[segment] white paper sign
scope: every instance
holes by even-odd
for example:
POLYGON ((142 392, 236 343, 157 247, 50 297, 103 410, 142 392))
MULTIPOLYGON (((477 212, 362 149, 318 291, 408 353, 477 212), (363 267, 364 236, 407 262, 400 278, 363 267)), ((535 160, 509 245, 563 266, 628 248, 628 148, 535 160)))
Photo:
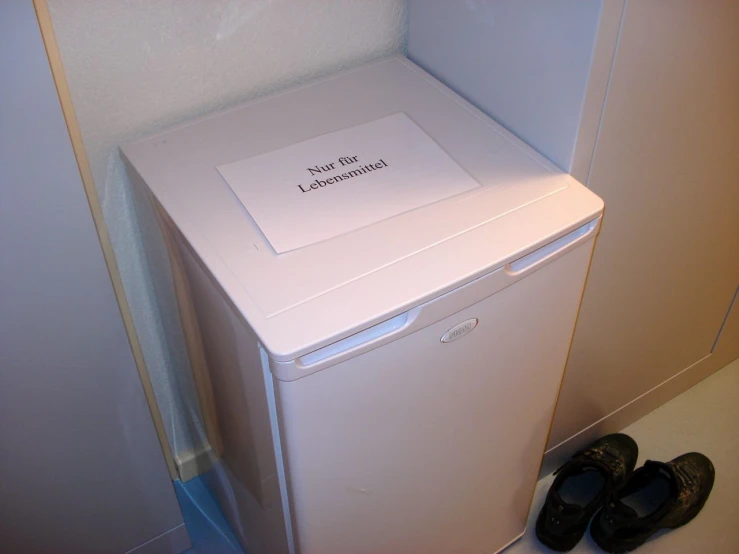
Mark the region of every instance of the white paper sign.
POLYGON ((385 219, 475 188, 480 186, 404 113, 399 113, 361 125, 324 135, 265 154, 216 167, 252 217, 277 253, 285 252, 338 236, 385 219))

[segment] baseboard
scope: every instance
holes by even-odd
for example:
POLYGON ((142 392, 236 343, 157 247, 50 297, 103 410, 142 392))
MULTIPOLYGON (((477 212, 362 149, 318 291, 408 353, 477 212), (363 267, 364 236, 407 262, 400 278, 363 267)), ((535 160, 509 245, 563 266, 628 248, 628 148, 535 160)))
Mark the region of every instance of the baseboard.
POLYGON ((180 554, 189 549, 191 544, 184 522, 166 532, 150 540, 127 552, 126 554, 180 554))
POLYGON ((716 357, 710 354, 688 367, 596 422, 564 441, 546 451, 540 473, 540 478, 550 474, 560 466, 577 450, 583 448, 601 436, 611 433, 618 432, 656 409, 671 399, 685 391, 723 367, 728 361, 720 357, 716 357))
POLYGON ((180 455, 175 456, 175 460, 181 481, 186 482, 210 470, 213 466, 215 459, 215 455, 210 445, 200 450, 180 455))

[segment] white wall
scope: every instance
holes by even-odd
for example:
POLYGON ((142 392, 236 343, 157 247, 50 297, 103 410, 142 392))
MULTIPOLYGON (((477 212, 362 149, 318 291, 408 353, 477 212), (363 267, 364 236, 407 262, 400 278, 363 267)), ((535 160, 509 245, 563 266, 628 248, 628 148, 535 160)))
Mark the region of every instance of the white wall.
POLYGON ((0 550, 3 554, 88 553, 125 553, 147 541, 147 552, 179 552, 190 544, 147 404, 91 214, 31 0, 1 0, 0 7, 0 260, 0 550))
POLYGON ((531 145, 564 170, 571 171, 585 98, 603 0, 495 0, 411 0, 409 4, 409 27, 408 54, 411 59, 531 145))
MULTIPOLYGON (((405 1, 397 0, 47 0, 81 130, 140 339, 173 450, 180 459, 201 446, 202 433, 181 332, 164 331, 176 327, 177 313, 170 289, 157 285, 170 279, 169 268, 160 255, 163 245, 154 238, 144 251, 129 186, 118 155, 117 144, 269 92, 350 66, 403 50, 406 22, 405 1)), ((148 235, 154 223, 143 215, 141 227, 148 235)))

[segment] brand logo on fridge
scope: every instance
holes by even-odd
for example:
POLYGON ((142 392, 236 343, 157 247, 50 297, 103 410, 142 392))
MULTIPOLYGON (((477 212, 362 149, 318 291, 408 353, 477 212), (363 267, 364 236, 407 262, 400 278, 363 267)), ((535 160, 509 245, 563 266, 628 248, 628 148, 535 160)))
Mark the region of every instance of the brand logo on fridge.
POLYGON ((446 343, 452 342, 461 338, 472 331, 478 324, 478 319, 469 319, 455 326, 445 333, 441 338, 441 342, 446 343))

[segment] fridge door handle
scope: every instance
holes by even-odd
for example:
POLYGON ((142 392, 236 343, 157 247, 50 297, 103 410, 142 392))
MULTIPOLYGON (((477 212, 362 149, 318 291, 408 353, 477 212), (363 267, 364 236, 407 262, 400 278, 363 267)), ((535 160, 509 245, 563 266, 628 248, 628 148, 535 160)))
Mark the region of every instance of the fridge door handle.
POLYGON ((290 361, 268 360, 269 367, 274 376, 281 381, 293 381, 360 355, 369 350, 379 347, 448 317, 452 313, 472 305, 508 286, 536 269, 593 238, 597 232, 600 217, 580 227, 540 248, 473 281, 362 331, 290 361), (455 299, 453 303, 450 299, 452 294, 455 299))
POLYGON ((593 220, 563 236, 516 260, 507 264, 505 268, 506 273, 511 276, 519 276, 524 273, 535 269, 549 261, 563 254, 569 250, 589 239, 596 232, 600 222, 600 217, 593 220))
POLYGON ((312 370, 326 364, 334 364, 346 358, 353 357, 370 348, 376 347, 392 340, 398 335, 403 333, 413 324, 421 310, 421 306, 419 306, 337 342, 304 355, 297 360, 297 367, 306 370, 312 370))

